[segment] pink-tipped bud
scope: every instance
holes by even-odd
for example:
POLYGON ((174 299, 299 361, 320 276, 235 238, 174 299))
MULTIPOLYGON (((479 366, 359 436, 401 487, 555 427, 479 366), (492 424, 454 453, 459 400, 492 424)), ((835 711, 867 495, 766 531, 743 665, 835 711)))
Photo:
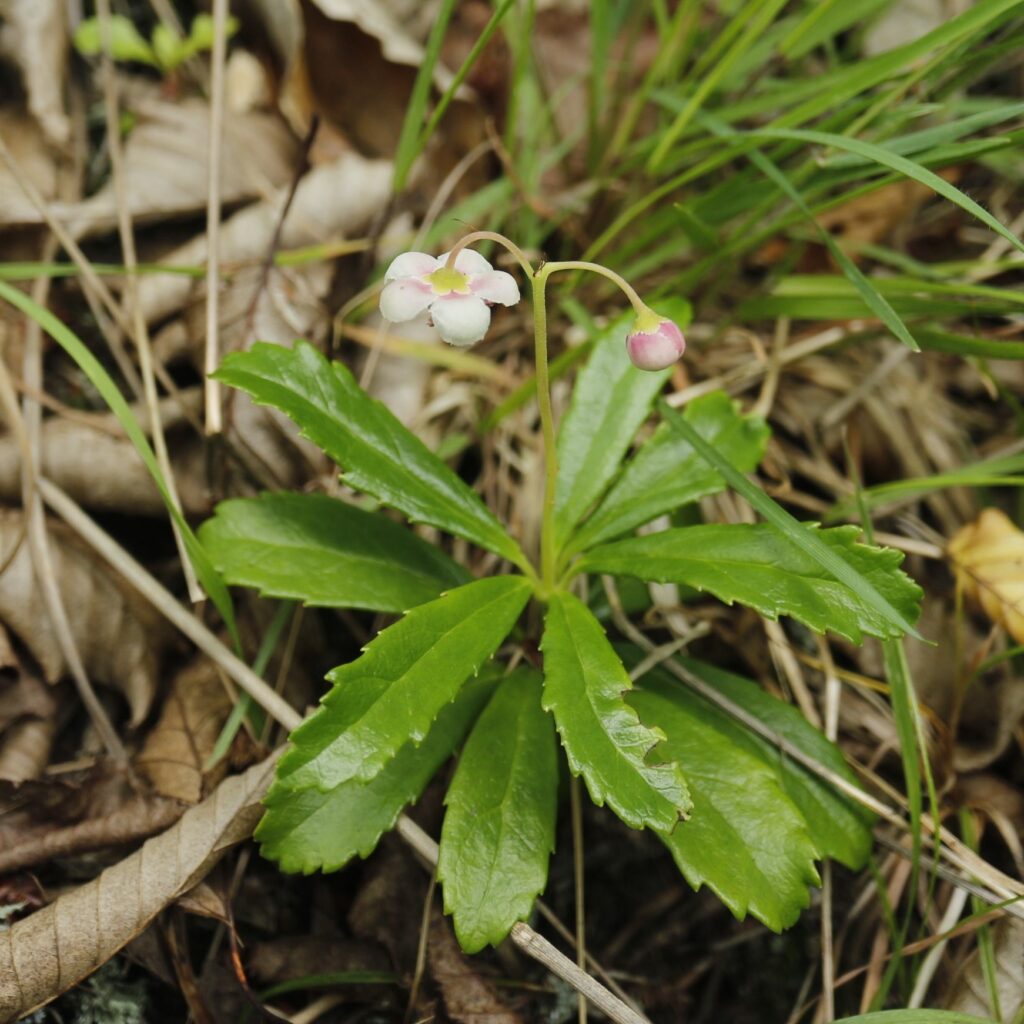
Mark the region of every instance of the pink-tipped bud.
POLYGON ((685 339, 679 327, 672 321, 649 311, 638 316, 631 333, 627 336, 626 343, 628 354, 633 364, 640 369, 648 371, 658 371, 668 368, 680 358, 685 350, 685 339))

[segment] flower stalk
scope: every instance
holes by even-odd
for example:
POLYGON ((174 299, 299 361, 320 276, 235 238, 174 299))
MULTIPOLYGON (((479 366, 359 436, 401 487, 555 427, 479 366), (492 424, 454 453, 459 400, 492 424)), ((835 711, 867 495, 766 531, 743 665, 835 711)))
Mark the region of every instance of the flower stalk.
MULTIPOLYGON (((505 248, 521 266, 532 287, 537 398, 543 442, 545 482, 540 545, 539 597, 545 599, 558 588, 555 525, 555 504, 558 468, 556 439, 550 389, 546 295, 547 278, 560 271, 583 271, 597 274, 617 284, 634 309, 637 319, 626 341, 629 358, 642 370, 661 370, 672 364, 682 353, 686 343, 677 325, 650 309, 626 280, 610 268, 586 261, 562 261, 547 263, 536 269, 520 248, 507 237, 492 231, 474 231, 460 238, 449 252, 438 259, 423 253, 403 253, 393 261, 385 275, 386 284, 381 296, 381 310, 387 320, 404 321, 426 312, 445 341, 458 346, 472 345, 483 337, 490 323, 490 307, 495 304, 514 305, 520 298, 518 287, 508 273, 494 270, 484 257, 466 247, 477 241, 491 241, 505 248)), ((536 576, 531 566, 528 576, 536 576)))

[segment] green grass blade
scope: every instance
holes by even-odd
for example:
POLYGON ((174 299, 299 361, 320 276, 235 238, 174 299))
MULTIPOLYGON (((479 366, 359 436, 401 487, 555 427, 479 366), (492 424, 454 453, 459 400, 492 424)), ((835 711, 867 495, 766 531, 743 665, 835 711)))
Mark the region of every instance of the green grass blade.
POLYGON ((979 220, 1013 245, 1019 251, 1024 252, 1024 242, 989 213, 960 190, 918 163, 880 146, 833 133, 799 129, 765 128, 742 134, 758 137, 799 141, 830 147, 857 154, 900 173, 930 188, 979 220))
POLYGON ((659 168, 672 146, 700 110, 704 102, 735 64, 759 38, 785 4, 787 0, 765 0, 760 4, 751 4, 748 9, 755 12, 747 27, 709 73, 702 75, 699 83, 686 105, 660 139, 648 161, 647 170, 652 173, 659 168))
MULTIPOLYGON (((841 248, 830 232, 820 225, 796 188, 775 164, 760 151, 755 149, 748 154, 751 160, 798 208, 811 223, 835 261, 871 310, 889 329, 897 339, 915 351, 920 351, 919 346, 902 320, 883 295, 878 292, 871 282, 841 248)), ((720 134, 733 134, 722 123, 716 121, 711 127, 720 134)))
POLYGON ((416 140, 413 157, 423 150, 436 129, 457 91, 469 74, 484 48, 513 4, 515 0, 502 0, 499 4, 452 80, 440 98, 425 127, 416 140))
POLYGON ((415 80, 403 122, 394 159, 393 190, 399 193, 406 184, 412 165, 420 151, 420 139, 434 74, 446 30, 456 5, 456 0, 442 0, 428 39, 424 56, 415 80))
POLYGON ((148 439, 127 402, 108 373, 78 336, 47 309, 37 303, 29 296, 4 281, 0 281, 0 297, 32 319, 59 344, 85 374, 112 411, 139 454, 159 491, 170 515, 179 531, 200 583, 217 608, 237 645, 238 639, 230 593, 175 503, 148 439))

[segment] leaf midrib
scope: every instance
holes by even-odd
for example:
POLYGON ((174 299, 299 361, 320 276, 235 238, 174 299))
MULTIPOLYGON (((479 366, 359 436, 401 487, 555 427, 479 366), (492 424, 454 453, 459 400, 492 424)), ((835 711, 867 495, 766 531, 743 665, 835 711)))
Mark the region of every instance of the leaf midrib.
MULTIPOLYGON (((281 549, 293 552, 306 551, 315 554, 319 552, 329 553, 340 559, 361 563, 369 563, 392 571, 419 578, 427 582, 444 582, 444 578, 431 574, 419 566, 411 566, 405 563, 398 563, 381 554, 370 554, 341 552, 336 548, 325 545, 318 546, 298 543, 291 544, 275 541, 255 540, 249 537, 240 539, 246 544, 264 549, 269 555, 281 549)), ((258 554, 253 556, 257 562, 262 562, 258 554)), ((324 571, 328 571, 332 568, 327 566, 324 571)), ((457 585, 453 579, 452 584, 457 585)))
MULTIPOLYGON (((343 417, 345 439, 364 453, 383 456, 389 468, 401 476, 410 477, 427 493, 435 491, 437 483, 444 487, 444 493, 458 503, 451 511, 464 524, 462 529, 471 534, 484 529, 493 543, 505 557, 509 556, 509 539, 496 520, 491 521, 485 505, 480 504, 481 518, 467 511, 467 506, 475 509, 475 503, 468 501, 468 495, 475 495, 473 491, 462 492, 457 488, 453 489, 450 481, 427 480, 393 454, 374 448, 347 425, 350 421, 348 417, 343 417)), ((276 386, 314 413, 312 419, 328 425, 327 436, 337 432, 337 424, 305 394, 297 390, 294 385, 258 375, 248 370, 233 372, 265 385, 276 386)), ((346 472, 342 467, 342 479, 363 479, 359 488, 396 507, 395 502, 382 496, 388 493, 395 493, 393 489, 384 489, 368 485, 359 470, 346 472)), ((300 435, 319 447, 323 447, 305 426, 300 426, 300 435)), ((317 375, 312 377, 324 398, 326 408, 334 408, 335 404, 327 400, 317 375)), ((258 405, 277 408, 273 403, 257 397, 249 392, 258 405)), ((418 515, 422 515, 425 506, 423 501, 417 497, 418 515)), ((389 446, 395 443, 393 432, 389 429, 386 433, 389 446)), ((432 516, 427 521, 444 529, 451 529, 435 522, 432 516)), ((433 454, 424 446, 423 451, 429 456, 433 454)))
MULTIPOLYGON (((606 740, 620 760, 624 762, 634 777, 639 777, 646 787, 667 803, 672 803, 646 779, 638 765, 646 766, 642 760, 638 763, 629 756, 624 749, 614 742, 604 727, 602 719, 595 706, 590 688, 586 684, 586 675, 583 669, 583 661, 579 655, 579 649, 563 605, 563 615, 566 624, 566 628, 576 664, 580 666, 580 676, 584 693, 587 699, 587 705, 591 710, 598 725, 599 732, 606 740)), ((636 712, 622 699, 621 704, 628 711, 633 710, 637 723, 646 729, 636 712)), ((651 748, 657 744, 657 738, 652 735, 651 748)), ((620 693, 620 697, 633 687, 628 686, 620 693)), ((608 800, 608 793, 606 792, 603 799, 608 800)), ((678 809, 673 806, 678 818, 678 809)))

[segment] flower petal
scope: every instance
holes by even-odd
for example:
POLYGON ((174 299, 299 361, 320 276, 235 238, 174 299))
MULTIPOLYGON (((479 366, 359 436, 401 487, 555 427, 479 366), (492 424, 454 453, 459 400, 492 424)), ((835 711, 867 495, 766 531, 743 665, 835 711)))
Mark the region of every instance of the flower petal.
MULTIPOLYGON (((473 250, 467 249, 462 249, 456 258, 455 269, 467 274, 483 274, 492 271, 492 265, 480 254, 473 250)), ((450 251, 438 257, 438 264, 443 266, 447 261, 450 251)))
POLYGON ((394 323, 403 322, 413 319, 425 310, 435 297, 429 285, 415 278, 405 278, 387 283, 380 295, 380 312, 385 319, 394 323))
POLYGON ((483 338, 490 324, 490 309, 483 300, 475 296, 451 295, 437 298, 429 308, 434 324, 442 338, 448 343, 461 347, 467 347, 474 344, 483 338))
POLYGON ((670 320, 662 319, 653 331, 636 330, 627 336, 626 345, 630 360, 641 370, 658 371, 668 368, 680 358, 685 350, 685 339, 679 327, 670 320))
POLYGON ((400 254, 392 261, 385 274, 385 281, 391 281, 409 277, 420 277, 430 273, 437 269, 441 264, 436 258, 425 253, 413 251, 400 254))
POLYGON ((470 287, 473 293, 486 301, 507 306, 513 306, 520 301, 520 292, 516 281, 510 274, 503 271, 491 271, 487 273, 473 275, 470 279, 470 287))

